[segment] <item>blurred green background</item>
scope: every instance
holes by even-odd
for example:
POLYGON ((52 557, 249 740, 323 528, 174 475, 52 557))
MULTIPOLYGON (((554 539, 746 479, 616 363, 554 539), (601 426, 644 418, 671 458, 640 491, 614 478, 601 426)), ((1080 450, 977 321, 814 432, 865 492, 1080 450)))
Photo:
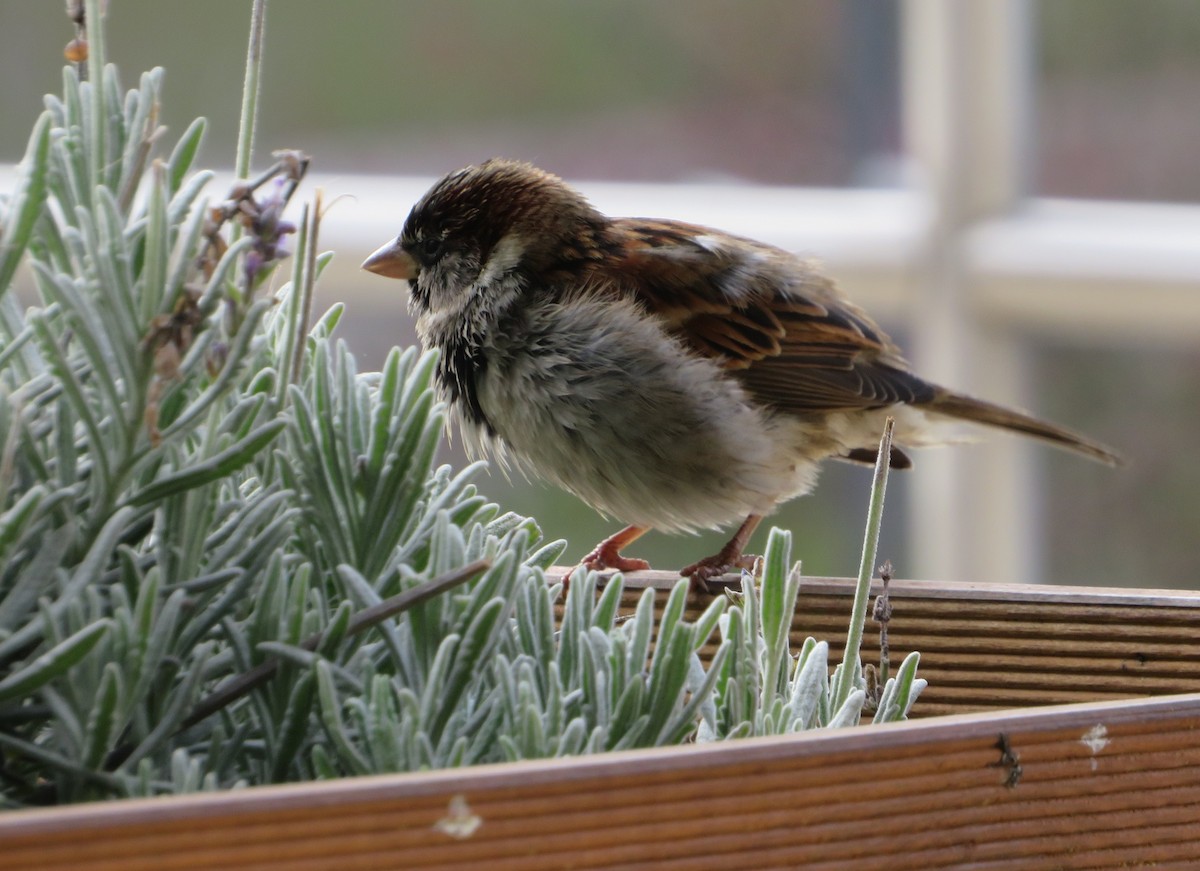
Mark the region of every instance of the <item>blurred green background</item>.
MULTIPOLYGON (((293 146, 314 155, 314 169, 433 175, 497 153, 528 159, 571 178, 668 181, 723 180, 810 186, 899 185, 905 180, 900 123, 898 4, 869 0, 751 0, 605 0, 419 0, 277 0, 269 6, 258 154, 293 146)), ((1195 586, 1200 525, 1200 350, 1130 343, 1102 349, 1045 342, 1037 346, 1034 408, 1119 446, 1133 457, 1133 469, 1113 475, 1084 463, 1040 460, 1046 492, 1042 513, 1050 529, 1045 580, 1079 583, 1195 586)), ((1192 0, 1051 0, 1034 4, 1037 118, 1031 186, 1045 196, 1200 202, 1200 4, 1192 0)), ((135 74, 158 64, 167 67, 165 122, 176 134, 197 114, 212 121, 200 162, 218 168, 231 165, 250 7, 246 0, 110 0, 108 18, 109 54, 131 85, 135 74)), ((0 162, 18 161, 45 91, 59 91, 63 46, 72 35, 61 2, 0 2, 0 162)), ((807 573, 845 575, 856 571, 870 471, 834 464, 814 496, 791 503, 772 522, 794 529, 807 573)), ((497 473, 480 483, 494 499, 538 517, 551 535, 569 537, 577 555, 614 528, 569 497, 543 487, 508 486, 497 473)), ((661 566, 679 565, 720 546, 723 534, 700 541, 652 535, 634 551, 661 566)), ((893 476, 881 552, 905 574, 905 475, 893 476)), ((391 335, 347 335, 364 368, 378 366, 391 335)), ((409 337, 398 295, 395 341, 409 337)), ((397 227, 411 205, 396 203, 397 227)), ((900 325, 885 324, 903 344, 900 325)))

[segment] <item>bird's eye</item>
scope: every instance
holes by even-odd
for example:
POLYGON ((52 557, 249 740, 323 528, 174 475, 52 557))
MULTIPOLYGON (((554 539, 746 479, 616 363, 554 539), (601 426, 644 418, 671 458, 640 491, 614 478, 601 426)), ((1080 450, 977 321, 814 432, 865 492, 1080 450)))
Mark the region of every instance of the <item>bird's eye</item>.
POLYGON ((443 241, 440 237, 432 236, 416 239, 411 250, 411 252, 417 260, 427 265, 433 263, 442 251, 443 241))

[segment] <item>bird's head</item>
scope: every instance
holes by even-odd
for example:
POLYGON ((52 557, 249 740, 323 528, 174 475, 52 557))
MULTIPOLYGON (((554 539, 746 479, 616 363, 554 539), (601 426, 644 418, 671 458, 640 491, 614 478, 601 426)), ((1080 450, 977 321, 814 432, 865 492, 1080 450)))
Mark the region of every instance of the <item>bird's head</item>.
POLYGON ((560 178, 525 163, 496 158, 450 173, 434 184, 412 208, 398 237, 373 253, 363 264, 363 268, 384 276, 409 281, 416 315, 462 308, 465 295, 476 297, 511 291, 577 248, 570 241, 603 225, 605 218, 560 178))

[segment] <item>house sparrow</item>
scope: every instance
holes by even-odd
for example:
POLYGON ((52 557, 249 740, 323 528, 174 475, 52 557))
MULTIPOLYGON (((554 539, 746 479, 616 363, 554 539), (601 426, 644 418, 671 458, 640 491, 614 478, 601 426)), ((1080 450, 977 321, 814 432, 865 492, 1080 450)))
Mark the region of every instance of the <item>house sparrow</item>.
MULTIPOLYGON (((414 205, 398 238, 381 247, 362 264, 368 271, 410 282, 410 306, 422 344, 440 351, 435 378, 473 454, 489 453, 525 473, 551 481, 629 526, 599 544, 582 562, 588 569, 640 570, 649 565, 619 552, 648 530, 693 531, 744 519, 727 546, 681 571, 700 585, 729 569, 749 566, 743 550, 756 526, 776 505, 810 491, 826 458, 873 464, 885 417, 896 418, 896 445, 934 444, 933 422, 951 417, 1007 429, 1116 465, 1119 456, 1095 441, 1024 414, 934 385, 913 374, 891 339, 810 263, 784 250, 705 227, 675 221, 607 217, 559 178, 526 163, 495 159, 448 174, 414 205)), ((893 469, 911 465, 902 447, 889 456, 893 469)))

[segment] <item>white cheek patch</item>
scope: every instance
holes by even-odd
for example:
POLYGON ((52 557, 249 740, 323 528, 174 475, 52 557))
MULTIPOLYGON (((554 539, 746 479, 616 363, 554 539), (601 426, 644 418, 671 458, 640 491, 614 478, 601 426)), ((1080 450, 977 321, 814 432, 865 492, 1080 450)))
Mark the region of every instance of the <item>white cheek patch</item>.
POLYGON ((485 287, 498 281, 518 265, 524 253, 524 247, 514 234, 509 234, 501 239, 493 249, 478 278, 475 283, 479 287, 485 287))

